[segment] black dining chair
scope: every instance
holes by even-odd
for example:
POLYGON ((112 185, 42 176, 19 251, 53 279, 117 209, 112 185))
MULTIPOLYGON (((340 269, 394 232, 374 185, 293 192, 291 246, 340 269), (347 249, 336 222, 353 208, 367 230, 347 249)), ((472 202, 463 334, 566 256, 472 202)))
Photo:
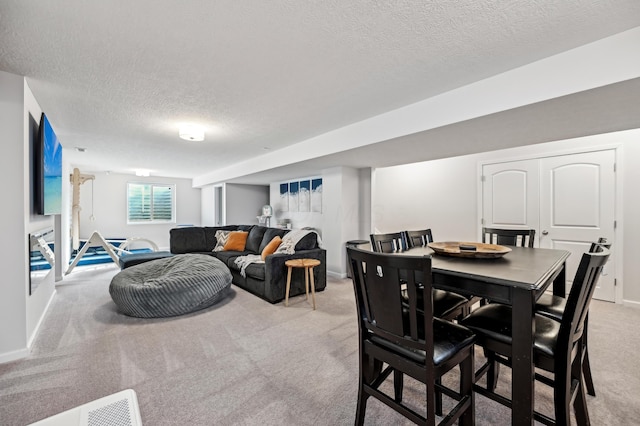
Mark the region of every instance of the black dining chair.
MULTIPOLYGON (((536 380, 553 387, 555 420, 535 410, 534 415, 535 420, 548 425, 569 425, 571 406, 573 402, 577 423, 586 426, 589 422, 582 372, 583 346, 582 339, 585 329, 585 321, 592 296, 602 269, 609 257, 609 250, 603 247, 601 252, 583 254, 560 322, 538 314, 535 315, 535 331, 533 353, 533 360, 536 367, 554 374, 552 378, 536 373, 536 380)), ((482 375, 487 374, 487 388, 475 384, 474 391, 495 401, 510 407, 511 401, 495 392, 498 375, 498 363, 510 366, 512 343, 512 307, 497 303, 493 303, 478 308, 460 323, 475 331, 477 338, 476 344, 484 348, 487 361, 476 373, 476 382, 482 375)))
POLYGON ((386 253, 398 252, 407 249, 406 241, 402 232, 396 232, 398 233, 374 234, 370 234, 370 239, 373 251, 375 252, 386 253))
MULTIPOLYGON (((467 307, 468 299, 456 293, 437 289, 433 289, 433 293, 434 315, 439 318, 447 320, 462 319, 467 313, 467 307)), ((397 233, 379 234, 371 234, 370 237, 373 251, 379 253, 390 253, 404 251, 407 247, 405 236, 401 231, 397 233)), ((408 294, 405 293, 405 299, 408 294)))
POLYGON ((364 422, 367 400, 373 396, 416 424, 435 425, 436 401, 438 392, 453 398, 456 402, 440 424, 450 425, 457 421, 462 425, 473 425, 475 421, 473 385, 474 335, 470 330, 457 324, 433 317, 431 292, 432 288, 431 260, 429 256, 401 256, 373 252, 348 246, 347 251, 357 307, 359 346, 359 373, 358 398, 355 423, 361 426, 364 422), (425 385, 426 415, 418 413, 416 406, 402 403, 403 377, 404 373, 425 385), (460 370, 461 382, 459 391, 440 385, 440 378, 457 366, 460 370), (394 396, 388 395, 381 386, 393 371, 394 396), (402 295, 405 286, 409 298, 402 295))
POLYGON ((535 229, 509 229, 491 228, 483 227, 482 232, 482 242, 484 243, 511 246, 527 247, 534 248, 535 233, 535 229))
MULTIPOLYGON (((536 313, 557 321, 561 321, 566 307, 567 298, 544 292, 540 297, 535 304, 536 313)), ((590 365, 588 349, 588 315, 585 320, 584 332, 582 337, 583 341, 583 356, 582 369, 585 381, 587 392, 590 396, 595 396, 595 389, 590 365)), ((597 243, 592 243, 589 252, 591 253, 601 251, 603 247, 609 249, 611 248, 611 244, 608 244, 606 238, 599 238, 597 243)))
MULTIPOLYGON (((426 229, 409 231, 403 231, 405 241, 408 248, 425 246, 434 241, 431 228, 426 229)), ((464 297, 468 300, 463 308, 465 312, 461 313, 463 317, 467 315, 471 312, 473 306, 478 302, 482 302, 484 299, 476 296, 464 297)))
POLYGON ((403 231, 405 242, 409 248, 425 246, 429 243, 433 242, 432 229, 423 229, 425 230, 403 231))

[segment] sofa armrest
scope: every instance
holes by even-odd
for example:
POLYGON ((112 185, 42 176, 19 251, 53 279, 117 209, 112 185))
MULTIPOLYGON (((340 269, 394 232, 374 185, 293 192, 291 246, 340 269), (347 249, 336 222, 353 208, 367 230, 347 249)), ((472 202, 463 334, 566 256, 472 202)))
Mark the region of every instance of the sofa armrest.
POLYGON ((326 286, 326 249, 299 250, 292 254, 279 253, 275 253, 266 257, 265 262, 265 283, 267 295, 267 299, 276 301, 283 300, 285 295, 287 274, 288 269, 285 265, 286 260, 303 258, 316 259, 322 263, 314 269, 314 278, 316 290, 323 290, 326 286))

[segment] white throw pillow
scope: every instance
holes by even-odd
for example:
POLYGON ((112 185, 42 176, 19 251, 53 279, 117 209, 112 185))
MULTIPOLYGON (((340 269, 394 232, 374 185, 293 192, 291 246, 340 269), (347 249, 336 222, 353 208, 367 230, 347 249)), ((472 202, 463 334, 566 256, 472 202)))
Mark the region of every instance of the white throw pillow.
POLYGON ((215 232, 216 244, 212 251, 214 252, 223 251, 225 245, 228 240, 231 231, 219 230, 215 232))

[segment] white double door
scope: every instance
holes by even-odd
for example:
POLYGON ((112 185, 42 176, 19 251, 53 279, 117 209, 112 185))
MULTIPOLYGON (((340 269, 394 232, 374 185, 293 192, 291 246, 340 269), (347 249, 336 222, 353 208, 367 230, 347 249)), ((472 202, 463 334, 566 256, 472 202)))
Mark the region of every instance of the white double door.
MULTIPOLYGON (((583 253, 588 251, 591 243, 601 238, 614 245, 615 213, 615 149, 510 162, 482 165, 482 223, 484 227, 509 228, 532 228, 536 230, 536 247, 570 250, 571 254, 567 262, 567 292, 583 253)), ((615 301, 615 263, 613 250, 609 261, 605 267, 593 298, 610 301, 615 301)))

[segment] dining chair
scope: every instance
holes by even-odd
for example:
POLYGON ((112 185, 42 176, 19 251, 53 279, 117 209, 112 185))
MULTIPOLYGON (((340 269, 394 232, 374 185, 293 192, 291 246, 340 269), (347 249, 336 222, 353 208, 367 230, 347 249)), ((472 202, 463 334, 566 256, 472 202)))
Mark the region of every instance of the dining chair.
MULTIPOLYGON (((460 319, 467 314, 466 306, 468 299, 463 296, 456 293, 437 289, 433 289, 433 293, 432 298, 434 306, 434 316, 442 319, 449 320, 460 319)), ((370 237, 373 251, 379 253, 391 253, 399 251, 403 251, 406 246, 406 241, 403 232, 380 234, 371 234, 370 237)), ((405 291, 404 298, 408 297, 405 291)))
MULTIPOLYGON (((431 228, 411 231, 403 231, 405 241, 408 248, 427 246, 427 244, 434 241, 431 228)), ((467 315, 471 312, 473 306, 478 302, 482 302, 483 298, 475 296, 464 296, 467 300, 464 307, 463 306, 464 311, 462 314, 463 317, 467 315)))
POLYGON ((398 233, 374 234, 370 234, 370 239, 373 251, 375 252, 388 253, 396 252, 405 250, 407 246, 402 232, 396 232, 398 233))
POLYGON ((509 229, 491 228, 483 227, 482 232, 482 242, 484 243, 511 246, 527 247, 532 248, 534 247, 535 229, 509 229))
MULTIPOLYGON (((548 425, 570 425, 570 406, 573 402, 577 422, 581 425, 589 424, 582 370, 583 335, 590 302, 603 267, 609 256, 609 250, 603 247, 601 252, 583 254, 568 297, 561 321, 556 321, 539 314, 535 314, 535 331, 533 353, 533 360, 536 367, 554 374, 552 378, 536 373, 536 380, 553 387, 555 420, 534 410, 534 419, 548 425)), ((475 374, 476 381, 486 373, 487 377, 486 388, 475 384, 474 391, 506 406, 511 406, 511 400, 495 392, 498 375, 498 363, 509 366, 511 360, 512 338, 512 307, 498 303, 493 303, 478 308, 460 323, 476 332, 477 339, 476 344, 484 348, 488 360, 475 374)))
POLYGON ((437 392, 450 397, 456 402, 440 424, 450 425, 457 421, 462 425, 475 425, 473 382, 474 354, 473 349, 474 335, 470 330, 457 324, 433 317, 431 260, 429 256, 399 256, 347 247, 357 310, 359 345, 359 370, 358 397, 355 424, 362 425, 364 421, 367 401, 371 395, 416 424, 435 425, 436 401, 437 392), (425 396, 426 408, 423 416, 414 405, 410 406, 402 403, 403 377, 404 373, 425 385, 425 396), (441 377, 459 365, 460 372, 460 391, 443 386, 440 382, 441 377), (389 395, 382 385, 393 371, 394 396, 389 395), (408 299, 403 298, 402 289, 406 286, 408 299))
POLYGON ((424 246, 434 241, 433 238, 431 229, 408 231, 403 231, 404 237, 406 243, 409 248, 424 246))
MULTIPOLYGON (((536 313, 557 321, 561 321, 566 307, 567 298, 544 292, 535 304, 536 313)), ((583 356, 582 369, 588 394, 592 396, 596 396, 590 365, 588 350, 588 315, 585 319, 584 332, 582 337, 583 343, 583 356)), ((590 253, 601 252, 603 247, 607 249, 611 249, 611 244, 608 244, 606 238, 599 238, 597 243, 592 243, 589 250, 590 253)))

